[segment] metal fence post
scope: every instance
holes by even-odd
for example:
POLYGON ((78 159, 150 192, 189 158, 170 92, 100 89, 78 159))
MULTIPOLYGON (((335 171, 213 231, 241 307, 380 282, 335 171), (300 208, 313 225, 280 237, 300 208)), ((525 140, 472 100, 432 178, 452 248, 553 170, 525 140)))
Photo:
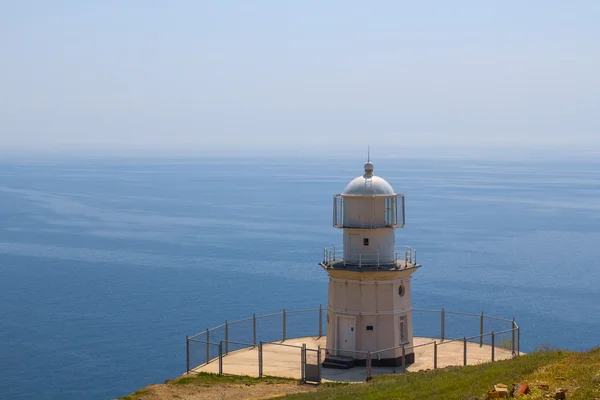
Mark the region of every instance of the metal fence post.
POLYGON ((228 354, 228 350, 229 336, 228 322, 226 319, 225 324, 225 354, 228 354))
POLYGON ((371 371, 372 363, 371 352, 369 351, 367 352, 366 369, 366 381, 369 381, 371 377, 371 371))
POLYGON ((513 316, 512 323, 512 341, 511 339, 512 351, 513 355, 515 354, 515 350, 516 340, 515 336, 516 332, 516 324, 515 319, 513 316))
POLYGON ((517 330, 517 356, 521 355, 520 354, 520 327, 518 327, 517 330))
POLYGON ((263 374, 263 343, 264 342, 260 341, 258 349, 258 370, 259 368, 258 374, 259 378, 262 378, 263 374))
POLYGON ((283 341, 287 340, 286 339, 286 312, 284 308, 283 311, 283 336, 283 341))
POLYGON ((493 363, 495 356, 495 334, 492 330, 491 337, 491 347, 492 345, 491 354, 491 360, 493 363))
POLYGON ((484 324, 484 314, 482 310, 480 318, 480 347, 482 347, 483 343, 484 324))
POLYGON ((305 371, 306 359, 306 345, 307 344, 303 343, 301 349, 300 355, 301 361, 301 380, 304 384, 306 381, 305 371))
POLYGON ((438 342, 434 341, 434 369, 437 369, 437 343, 438 342))
POLYGON ((321 362, 321 349, 320 345, 318 345, 317 352, 317 357, 318 375, 318 383, 321 383, 321 367, 322 369, 321 362))
POLYGON ((319 309, 319 338, 322 337, 322 304, 320 304, 319 309))
POLYGON ((402 344, 402 373, 406 373, 406 369, 405 350, 405 346, 406 345, 402 344))
POLYGON ((186 337, 186 373, 188 373, 189 375, 190 369, 190 359, 189 342, 189 338, 187 334, 186 337))
POLYGON ((222 340, 219 344, 219 373, 217 374, 222 375, 223 373, 223 343, 222 340))
POLYGON ((256 346, 257 340, 257 325, 256 314, 253 314, 253 342, 254 346, 256 346))
POLYGON ((463 357, 463 365, 467 366, 467 340, 465 336, 463 339, 464 354, 463 357))
POLYGON ((208 328, 206 330, 206 363, 208 364, 210 360, 210 335, 209 337, 210 332, 208 328))
POLYGON ((445 310, 446 309, 442 308, 441 313, 441 339, 443 343, 445 336, 445 310))

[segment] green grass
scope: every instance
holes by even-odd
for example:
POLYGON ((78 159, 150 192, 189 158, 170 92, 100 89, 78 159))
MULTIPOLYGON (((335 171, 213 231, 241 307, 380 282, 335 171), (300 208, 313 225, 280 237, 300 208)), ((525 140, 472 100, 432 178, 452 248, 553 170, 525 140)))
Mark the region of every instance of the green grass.
POLYGON ((271 384, 297 382, 297 380, 290 378, 286 378, 266 376, 262 378, 258 378, 246 376, 224 375, 219 376, 218 374, 203 372, 202 372, 189 376, 187 376, 168 382, 169 384, 180 385, 211 386, 217 384, 240 384, 244 385, 271 384))
POLYGON ((131 394, 121 398, 121 400, 136 400, 143 397, 145 395, 147 395, 151 393, 149 390, 145 389, 141 389, 131 394))
MULTIPOLYGON (((191 374, 183 377, 165 381, 164 385, 170 386, 175 388, 179 387, 202 388, 214 386, 241 385, 251 386, 260 384, 267 385, 285 383, 294 383, 301 384, 298 380, 290 378, 286 378, 266 376, 262 378, 256 378, 247 376, 225 375, 218 376, 218 374, 203 372, 195 374, 191 374)), ((151 389, 143 388, 133 393, 121 398, 121 400, 139 400, 153 393, 151 389)), ((172 394, 172 398, 182 398, 177 394, 172 394)))
POLYGON ((499 343, 496 345, 504 349, 511 350, 513 349, 512 344, 512 340, 510 339, 500 339, 499 343))
MULTIPOLYGON (((487 391, 491 389, 494 384, 501 383, 509 385, 521 382, 527 382, 527 377, 532 377, 536 372, 545 367, 559 363, 572 355, 564 351, 547 351, 534 353, 514 359, 484 364, 476 366, 455 367, 401 375, 391 375, 375 377, 369 382, 365 384, 327 388, 323 388, 313 393, 303 393, 285 397, 291 399, 365 399, 369 400, 388 399, 417 400, 430 399, 458 400, 484 398, 487 391)), ((581 397, 588 399, 595 397, 581 397)))

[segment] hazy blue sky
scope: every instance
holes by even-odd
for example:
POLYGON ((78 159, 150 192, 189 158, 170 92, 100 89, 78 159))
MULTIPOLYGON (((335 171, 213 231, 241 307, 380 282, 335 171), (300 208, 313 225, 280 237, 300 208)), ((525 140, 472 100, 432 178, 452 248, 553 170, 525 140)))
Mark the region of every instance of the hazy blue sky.
POLYGON ((222 148, 251 149, 323 149, 354 148, 369 142, 374 149, 451 144, 485 146, 528 146, 557 145, 600 147, 600 1, 528 0, 474 1, 303 1, 81 0, 0 0, 0 149, 160 149, 204 152, 222 148))

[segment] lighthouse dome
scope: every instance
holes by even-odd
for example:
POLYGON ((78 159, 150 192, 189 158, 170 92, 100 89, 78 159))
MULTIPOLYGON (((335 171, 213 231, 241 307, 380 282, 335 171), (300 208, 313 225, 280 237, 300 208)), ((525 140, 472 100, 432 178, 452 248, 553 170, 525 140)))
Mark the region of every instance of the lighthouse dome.
POLYGON ((354 179, 347 185, 343 193, 344 196, 371 196, 394 195, 395 193, 391 185, 383 178, 373 175, 373 165, 370 161, 365 164, 365 174, 354 179))

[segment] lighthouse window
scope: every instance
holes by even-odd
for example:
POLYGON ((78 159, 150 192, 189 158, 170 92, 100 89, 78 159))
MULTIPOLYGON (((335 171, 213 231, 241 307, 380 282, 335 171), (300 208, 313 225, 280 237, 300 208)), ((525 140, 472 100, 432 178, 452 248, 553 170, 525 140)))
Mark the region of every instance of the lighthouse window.
POLYGON ((402 285, 400 285, 398 289, 398 292, 399 296, 403 296, 405 291, 404 286, 402 285))
POLYGON ((403 344, 408 343, 407 336, 406 316, 401 316, 399 320, 400 342, 400 344, 403 344))
POLYGON ((368 331, 372 331, 373 330, 373 326, 366 326, 366 330, 368 331))
POLYGON ((386 226, 391 226, 393 225, 392 214, 392 199, 390 198, 385 198, 385 222, 386 226))
POLYGON ((369 244, 369 239, 367 238, 363 238, 363 244, 364 246, 368 246, 369 244))

